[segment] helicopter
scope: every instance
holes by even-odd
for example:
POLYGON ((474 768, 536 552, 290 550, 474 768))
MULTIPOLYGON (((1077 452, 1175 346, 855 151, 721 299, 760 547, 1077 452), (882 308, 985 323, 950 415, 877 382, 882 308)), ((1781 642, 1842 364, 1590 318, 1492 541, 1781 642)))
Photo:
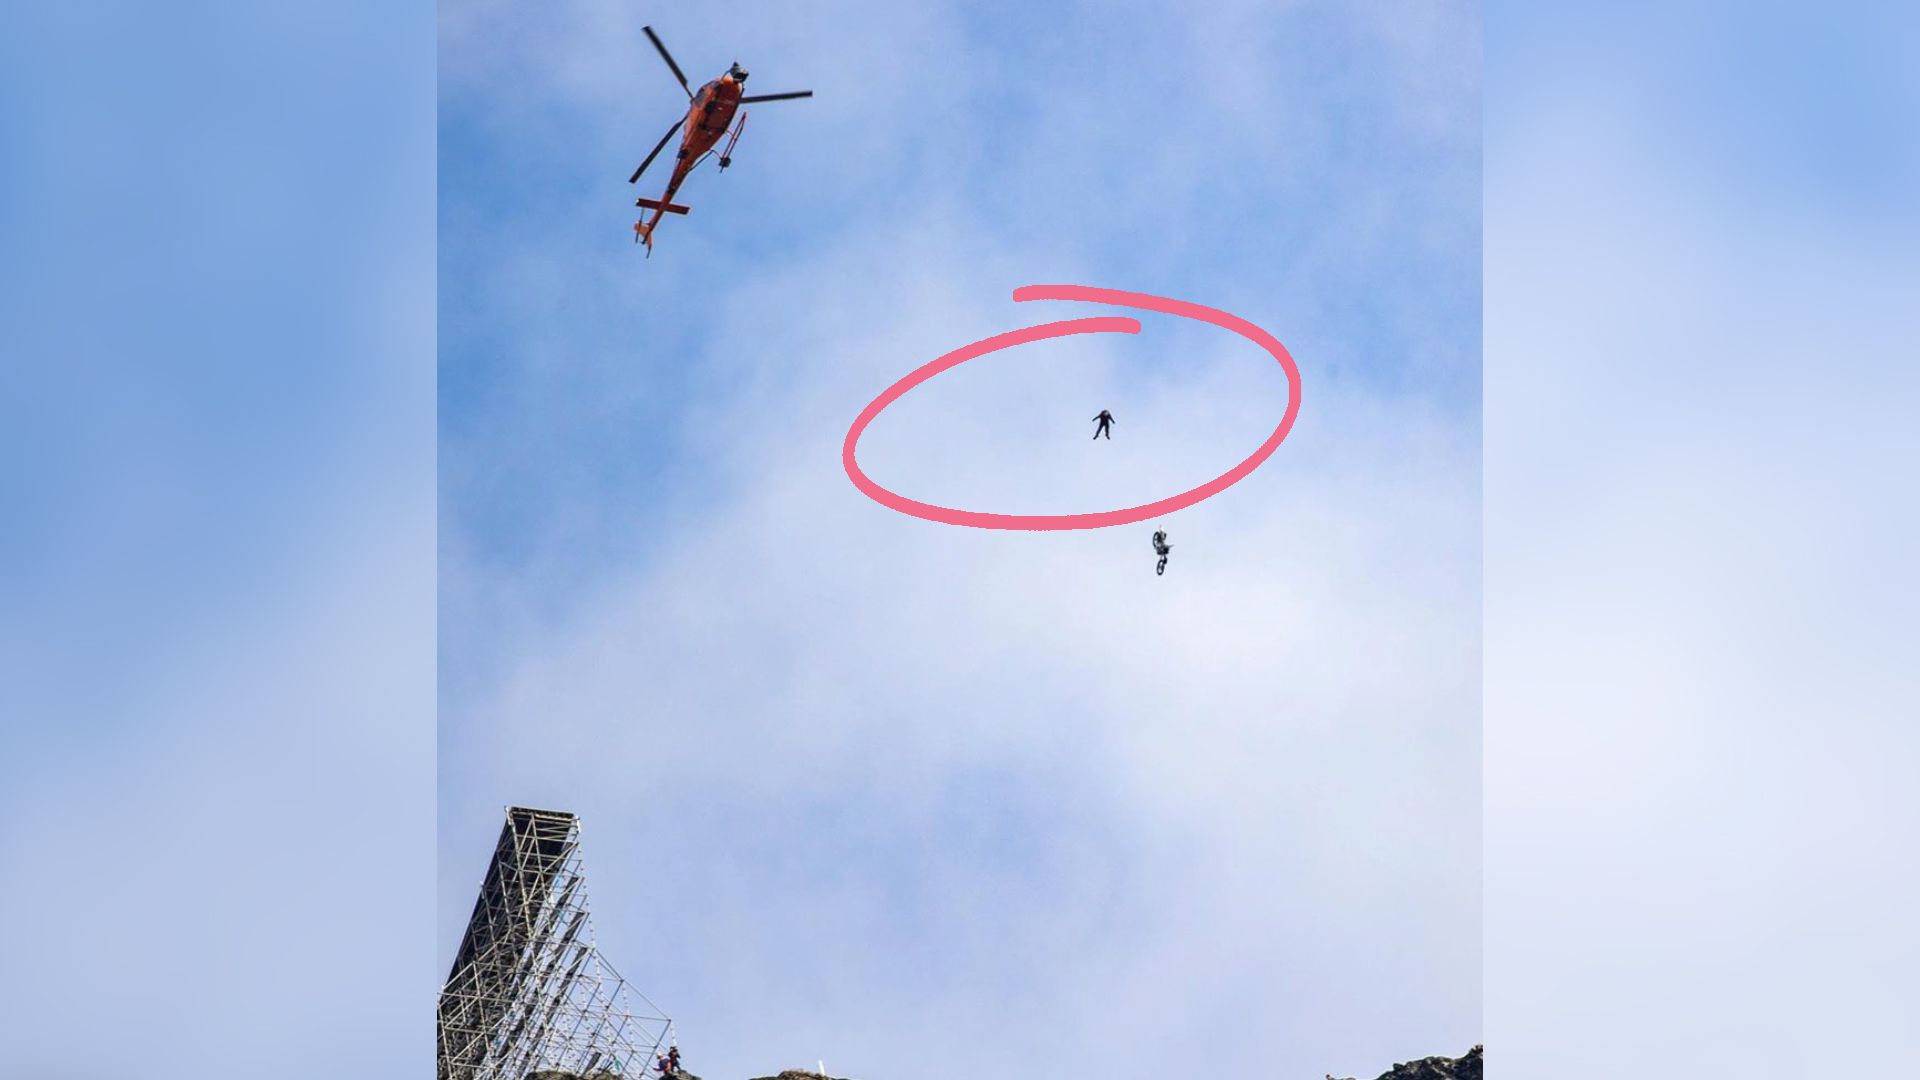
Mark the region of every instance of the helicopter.
POLYGON ((741 105, 811 97, 812 90, 743 96, 742 91, 749 74, 736 60, 726 72, 695 90, 651 26, 642 29, 689 97, 689 106, 684 118, 676 120, 628 180, 634 184, 677 134, 682 135, 674 168, 661 199, 638 198, 635 205, 653 212, 651 218, 638 220, 634 223, 635 243, 644 243, 651 255, 653 233, 664 213, 687 214, 690 207, 673 203, 674 195, 692 170, 710 154, 723 136, 729 137, 725 149, 719 152, 719 167, 723 172, 731 163, 731 155, 743 131, 746 115, 738 110, 741 105))

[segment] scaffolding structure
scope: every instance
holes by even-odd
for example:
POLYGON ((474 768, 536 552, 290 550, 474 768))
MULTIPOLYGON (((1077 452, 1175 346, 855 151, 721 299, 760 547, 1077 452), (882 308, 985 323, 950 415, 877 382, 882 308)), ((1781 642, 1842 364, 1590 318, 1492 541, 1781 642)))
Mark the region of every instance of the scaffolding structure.
POLYGON ((544 1072, 587 1078, 642 1077, 671 1036, 672 1021, 621 977, 600 954, 593 941, 581 864, 579 821, 570 813, 511 806, 438 1006, 438 1080, 524 1080, 544 1072), (635 1013, 629 997, 638 997, 647 1011, 635 1013))

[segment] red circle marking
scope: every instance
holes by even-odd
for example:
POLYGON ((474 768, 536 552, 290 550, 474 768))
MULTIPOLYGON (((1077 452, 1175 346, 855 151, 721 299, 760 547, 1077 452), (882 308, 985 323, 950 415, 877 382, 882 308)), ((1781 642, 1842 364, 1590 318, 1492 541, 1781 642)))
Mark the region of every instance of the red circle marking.
POLYGON ((989 529, 1035 531, 1093 529, 1134 523, 1193 506, 1242 480, 1272 455, 1289 433, 1299 410, 1301 391, 1299 371, 1287 348, 1264 330, 1236 316, 1194 303, 1123 291, 1073 285, 1039 285, 1015 289, 1013 300, 1081 300, 1181 316, 1227 329, 1261 346, 1279 362, 1289 383, 1289 403, 1279 424, 1261 446, 1229 471, 1186 492, 1140 506, 1092 513, 1053 515, 1022 515, 987 513, 938 506, 906 498, 873 482, 856 463, 856 444, 867 426, 885 409, 911 389, 945 371, 983 355, 1044 339, 1091 333, 1140 333, 1141 323, 1129 317, 1103 316, 1052 322, 998 334, 947 353, 904 376, 866 406, 849 429, 843 445, 843 464, 855 487, 878 503, 903 514, 950 525, 989 529))

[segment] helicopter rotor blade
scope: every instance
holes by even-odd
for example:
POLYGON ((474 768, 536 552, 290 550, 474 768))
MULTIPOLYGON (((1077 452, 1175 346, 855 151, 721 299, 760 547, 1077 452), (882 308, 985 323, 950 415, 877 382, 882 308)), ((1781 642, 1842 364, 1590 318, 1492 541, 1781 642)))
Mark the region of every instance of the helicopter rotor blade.
POLYGON ((635 183, 644 171, 661 152, 676 133, 680 130, 682 121, 675 121, 642 163, 633 173, 629 180, 630 184, 635 183))
POLYGON ((757 103, 792 99, 807 98, 813 96, 812 90, 802 91, 761 95, 745 96, 738 100, 742 104, 757 103))
POLYGON ((690 98, 693 96, 688 80, 662 42, 650 26, 644 26, 643 31, 659 53, 690 98))

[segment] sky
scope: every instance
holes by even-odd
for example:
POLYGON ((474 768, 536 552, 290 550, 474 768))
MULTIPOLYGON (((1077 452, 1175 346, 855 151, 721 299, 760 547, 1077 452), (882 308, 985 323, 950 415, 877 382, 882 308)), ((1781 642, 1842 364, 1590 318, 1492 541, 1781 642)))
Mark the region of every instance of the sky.
MULTIPOLYGON (((823 1059, 838 1076, 962 1077, 989 1053, 1012 1075, 1356 1074, 1480 1041, 1480 38, 1477 6, 1215 4, 1198 13, 1145 4, 706 6, 694 11, 475 2, 441 5, 439 150, 440 956, 449 962, 505 804, 579 812, 601 947, 676 1022, 690 1067, 708 1077, 759 1075, 823 1059), (1053 535, 956 530, 896 515, 862 498, 840 470, 839 443, 859 408, 899 376, 952 347, 1016 326, 1101 312, 1075 303, 1012 304, 1013 288, 1046 281, 1140 290, 1228 309, 1278 335, 1300 363, 1304 398, 1295 431, 1269 463, 1224 495, 1151 525, 1053 535), (675 114, 680 93, 639 32, 649 19, 696 82, 740 59, 758 92, 813 88, 815 99, 756 107, 728 174, 696 173, 648 259, 631 243, 629 171, 675 114), (1168 529, 1176 552, 1157 579, 1147 534, 1168 529)), ((1051 342, 977 361, 913 391, 868 430, 861 459, 878 482, 924 500, 1011 512, 1081 512, 1149 501, 1215 476, 1259 444, 1286 405, 1285 379, 1259 350, 1227 334, 1148 314, 1140 336, 1051 342), (1115 439, 1091 444, 1091 415, 1114 412, 1115 439)))
MULTIPOLYGON (((514 25, 509 8, 193 1, 0 6, 0 496, 0 1038, 0 1076, 418 1076, 431 1065, 430 1006, 506 801, 565 804, 585 814, 602 945, 673 1014, 713 1080, 823 1059, 842 1076, 954 1075, 961 1059, 1024 1075, 1149 1072, 1155 1054, 1252 1075, 1360 1075, 1480 1031, 1512 1076, 1645 1077, 1873 1075, 1916 1059, 1915 665, 1914 355, 1920 355, 1920 95, 1912 4, 1486 4, 1484 423, 1472 350, 1474 202, 1473 26, 1445 9, 1210 7, 1184 21, 1146 8, 763 12, 557 11, 514 25), (1153 580, 1143 532, 1030 537, 923 529, 857 498, 821 451, 877 388, 957 340, 1056 315, 1007 303, 1012 287, 1054 277, 1210 301, 1274 329, 1299 355, 1309 397, 1289 445, 1246 484, 1175 519, 1171 576, 1153 580), (622 178, 664 124, 673 94, 632 24, 654 17, 695 72, 741 57, 769 89, 812 85, 821 98, 757 114, 738 170, 697 180, 652 263, 634 261, 622 178), (1484 757, 1458 746, 1470 706, 1447 647, 1484 654, 1484 757), (1466 872, 1473 814, 1484 822, 1484 949, 1466 872), (436 401, 436 207, 446 356, 436 401), (1465 616, 1483 533, 1484 636, 1465 616), (1482 957, 1485 1002, 1460 974, 1482 957)), ((872 432, 871 469, 907 491, 1008 507, 1144 497, 1237 460, 1276 381, 1251 351, 1158 321, 1136 340, 985 361, 921 389, 872 432), (1085 396, 1118 412, 1120 440, 1089 447, 1085 396)))
POLYGON ((1910 5, 1627 4, 1596 14, 1534 4, 1488 4, 1487 183, 1485 958, 1487 1038, 1505 1073, 1587 1080, 1618 1075, 1623 1060, 1648 1077, 1742 1074, 1786 1078, 1871 1074, 1920 1054, 1911 971, 1919 960, 1916 769, 1920 580, 1910 553, 1920 528, 1914 481, 1920 279, 1920 81, 1909 59, 1920 19, 1910 5))
POLYGON ((238 1076, 269 1060, 286 1077, 420 1075, 433 1053, 425 1018, 433 971, 434 449, 434 24, 430 11, 361 0, 313 5, 194 0, 165 13, 135 5, 10 5, 0 16, 0 122, 10 148, 0 172, 0 520, 0 861, 13 871, 0 900, 0 1076, 238 1076), (342 888, 353 875, 379 888, 342 888))

